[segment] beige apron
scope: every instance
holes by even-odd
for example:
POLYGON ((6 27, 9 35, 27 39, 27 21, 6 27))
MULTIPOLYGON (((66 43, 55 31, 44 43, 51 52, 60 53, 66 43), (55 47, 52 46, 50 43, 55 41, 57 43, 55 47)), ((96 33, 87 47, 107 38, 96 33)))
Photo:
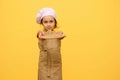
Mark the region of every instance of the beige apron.
POLYGON ((45 39, 39 40, 38 45, 40 49, 39 63, 38 68, 38 80, 62 80, 62 64, 60 50, 61 43, 60 39, 53 38, 51 39, 45 39))

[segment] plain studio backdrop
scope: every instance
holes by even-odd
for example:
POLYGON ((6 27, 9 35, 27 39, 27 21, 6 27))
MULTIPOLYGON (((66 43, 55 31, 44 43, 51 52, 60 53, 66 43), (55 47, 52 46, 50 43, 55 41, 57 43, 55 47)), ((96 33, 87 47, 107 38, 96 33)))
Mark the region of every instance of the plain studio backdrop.
POLYGON ((36 15, 39 9, 43 8, 44 7, 50 7, 54 8, 57 14, 58 27, 56 30, 60 31, 62 30, 67 36, 63 41, 62 39, 61 55, 62 53, 63 80, 120 80, 120 1, 118 0, 0 0, 0 56, 0 80, 37 80, 38 70, 38 62, 39 54, 38 41, 36 37, 36 33, 43 27, 36 23, 36 15))

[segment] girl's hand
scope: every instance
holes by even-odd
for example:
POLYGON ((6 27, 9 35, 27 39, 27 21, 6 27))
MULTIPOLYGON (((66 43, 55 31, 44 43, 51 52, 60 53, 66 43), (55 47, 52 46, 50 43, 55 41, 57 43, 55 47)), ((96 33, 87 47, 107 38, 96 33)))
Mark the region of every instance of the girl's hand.
POLYGON ((45 39, 45 36, 44 31, 39 31, 37 34, 37 38, 40 39, 45 39))
POLYGON ((58 39, 62 39, 67 36, 62 32, 57 32, 57 37, 58 39))

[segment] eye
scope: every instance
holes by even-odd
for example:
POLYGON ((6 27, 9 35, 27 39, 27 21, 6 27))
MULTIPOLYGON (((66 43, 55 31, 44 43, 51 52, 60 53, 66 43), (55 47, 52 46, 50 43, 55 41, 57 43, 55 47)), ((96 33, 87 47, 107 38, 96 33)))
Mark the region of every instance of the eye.
POLYGON ((53 23, 53 20, 50 20, 50 23, 53 23))
POLYGON ((49 21, 43 21, 43 23, 47 23, 49 21))

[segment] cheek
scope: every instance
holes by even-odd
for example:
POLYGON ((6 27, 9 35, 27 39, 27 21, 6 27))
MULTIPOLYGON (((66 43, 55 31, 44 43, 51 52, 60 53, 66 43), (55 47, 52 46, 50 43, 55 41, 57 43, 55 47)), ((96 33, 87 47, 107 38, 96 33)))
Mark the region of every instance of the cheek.
POLYGON ((55 23, 51 24, 54 26, 55 26, 55 23))
POLYGON ((45 26, 48 25, 44 23, 41 25, 45 26))

